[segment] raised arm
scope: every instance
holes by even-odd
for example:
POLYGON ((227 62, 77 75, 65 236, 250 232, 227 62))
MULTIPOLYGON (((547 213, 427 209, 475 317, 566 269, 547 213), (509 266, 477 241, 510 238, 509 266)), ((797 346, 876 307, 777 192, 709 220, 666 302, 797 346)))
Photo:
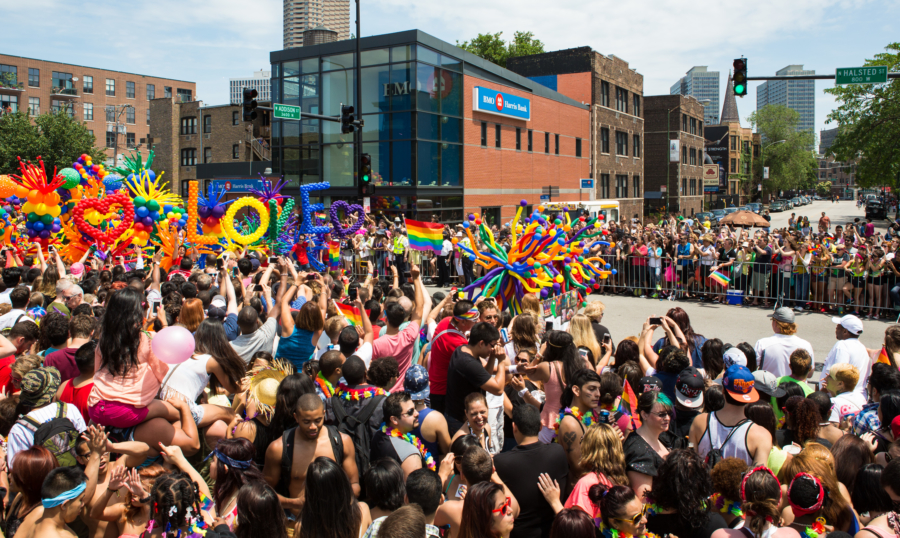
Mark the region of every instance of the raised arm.
POLYGON ((364 333, 363 338, 364 342, 368 342, 371 344, 374 340, 374 330, 368 315, 366 314, 363 303, 357 298, 354 302, 354 306, 360 310, 360 315, 362 322, 362 328, 364 333))
POLYGON ((58 251, 54 250, 53 257, 54 257, 58 272, 60 276, 66 275, 67 273, 65 266, 59 255, 58 251))
MULTIPOLYGON (((423 314, 425 305, 424 294, 424 286, 421 280, 420 268, 416 265, 412 265, 410 272, 411 276, 413 279, 415 291, 415 307, 410 320, 412 322, 416 322, 420 324, 423 318, 423 314)), ((394 275, 395 283, 397 280, 396 269, 394 275)))
MULTIPOLYGON (((292 298, 296 292, 297 287, 294 283, 281 297, 280 311, 281 331, 282 337, 288 337, 293 333, 294 327, 294 320, 291 314, 290 303, 292 298)), ((281 294, 281 290, 279 290, 279 294, 281 294)))
MULTIPOLYGON (((224 268, 218 272, 220 273, 218 277, 222 286, 225 290, 227 304, 226 309, 226 314, 238 314, 239 310, 236 299, 236 295, 232 280, 228 274, 227 270, 224 268)), ((231 260, 227 261, 230 265, 231 260)))

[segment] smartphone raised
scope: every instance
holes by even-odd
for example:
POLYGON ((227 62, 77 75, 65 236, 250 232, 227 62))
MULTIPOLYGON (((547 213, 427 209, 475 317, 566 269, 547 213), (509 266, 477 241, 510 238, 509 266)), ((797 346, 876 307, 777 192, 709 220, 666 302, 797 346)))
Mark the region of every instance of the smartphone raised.
POLYGON ((549 332, 553 330, 553 322, 551 321, 547 321, 545 325, 545 332, 549 332))
POLYGON ((611 341, 611 337, 609 333, 605 333, 603 336, 603 342, 606 343, 610 343, 611 341))
POLYGON ((509 336, 507 328, 506 329, 505 327, 500 329, 500 332, 501 338, 504 343, 508 343, 509 341, 509 336))
POLYGON ((270 264, 274 264, 278 262, 278 257, 276 256, 269 256, 268 259, 268 263, 270 264))
POLYGON ((216 261, 216 267, 219 271, 220 270, 224 268, 224 260, 220 258, 219 257, 216 261))
POLYGON ((662 325, 662 318, 660 317, 649 318, 649 323, 652 325, 662 325))
POLYGON ((253 291, 256 292, 263 292, 263 286, 259 284, 256 284, 253 291))

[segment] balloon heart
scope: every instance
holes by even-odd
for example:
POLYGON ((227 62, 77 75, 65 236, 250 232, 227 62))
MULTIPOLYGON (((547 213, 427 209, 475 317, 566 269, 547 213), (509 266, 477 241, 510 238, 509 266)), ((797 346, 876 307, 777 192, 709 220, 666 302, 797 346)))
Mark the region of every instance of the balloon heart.
POLYGON ((343 238, 351 235, 361 228, 365 221, 365 216, 364 209, 358 204, 349 205, 344 201, 337 201, 331 203, 330 212, 331 223, 334 229, 332 233, 337 236, 343 238), (358 214, 358 220, 348 228, 343 228, 338 217, 338 209, 343 209, 345 215, 349 217, 354 212, 358 214))
POLYGON ((134 208, 131 198, 123 193, 112 194, 100 199, 82 199, 75 207, 73 211, 73 218, 77 227, 81 232, 94 238, 99 243, 105 245, 111 245, 133 225, 134 215, 134 208), (114 227, 109 227, 106 231, 102 231, 87 223, 84 216, 86 210, 93 209, 105 216, 105 219, 112 220, 111 207, 116 205, 121 206, 123 213, 118 225, 114 227))

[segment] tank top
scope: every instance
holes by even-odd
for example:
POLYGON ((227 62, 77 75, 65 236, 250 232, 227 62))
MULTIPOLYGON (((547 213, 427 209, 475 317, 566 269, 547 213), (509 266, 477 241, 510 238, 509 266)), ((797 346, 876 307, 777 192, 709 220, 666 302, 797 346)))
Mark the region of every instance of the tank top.
POLYGON ((559 404, 563 389, 561 378, 558 368, 557 361, 552 361, 550 364, 551 371, 549 380, 544 383, 545 403, 541 411, 541 420, 542 426, 547 428, 552 429, 555 424, 559 414, 560 404, 559 404))
POLYGON ((412 430, 413 435, 419 438, 431 454, 436 455, 440 453, 437 439, 432 443, 422 436, 421 428, 427 416, 435 410, 427 407, 419 412, 419 425, 412 430))
POLYGON ((753 459, 747 447, 747 436, 753 423, 748 420, 738 427, 725 446, 721 445, 736 426, 724 426, 717 418, 715 412, 708 414, 708 425, 699 442, 697 449, 703 459, 714 448, 720 448, 723 458, 735 457, 743 460, 752 465, 753 459))
POLYGON ((76 406, 83 416, 86 425, 90 420, 88 413, 88 405, 87 401, 93 387, 93 383, 90 383, 80 388, 75 388, 73 380, 67 380, 59 399, 63 402, 76 406))
POLYGON ((210 376, 207 372, 207 363, 212 357, 206 353, 189 359, 182 363, 171 367, 170 372, 161 385, 160 392, 162 399, 174 395, 188 402, 194 402, 208 384, 210 376))

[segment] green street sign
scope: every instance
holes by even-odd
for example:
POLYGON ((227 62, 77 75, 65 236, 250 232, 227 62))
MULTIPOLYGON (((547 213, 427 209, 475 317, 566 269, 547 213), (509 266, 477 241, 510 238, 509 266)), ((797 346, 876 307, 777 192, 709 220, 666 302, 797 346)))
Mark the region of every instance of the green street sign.
POLYGON ((867 84, 886 83, 888 70, 887 66, 870 66, 868 67, 837 68, 835 81, 836 85, 849 84, 867 84))
POLYGON ((280 119, 301 120, 301 107, 299 106, 279 104, 273 104, 274 119, 280 119))

